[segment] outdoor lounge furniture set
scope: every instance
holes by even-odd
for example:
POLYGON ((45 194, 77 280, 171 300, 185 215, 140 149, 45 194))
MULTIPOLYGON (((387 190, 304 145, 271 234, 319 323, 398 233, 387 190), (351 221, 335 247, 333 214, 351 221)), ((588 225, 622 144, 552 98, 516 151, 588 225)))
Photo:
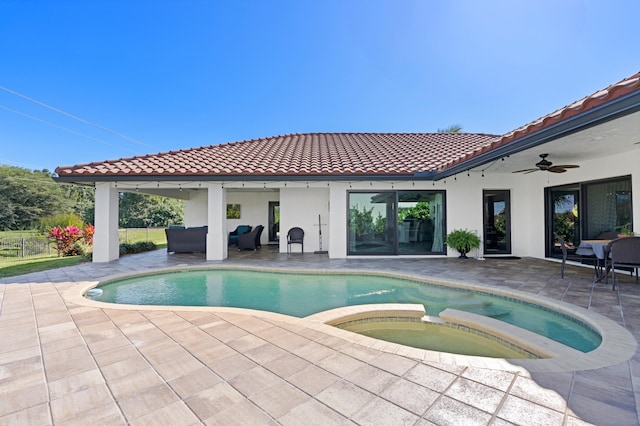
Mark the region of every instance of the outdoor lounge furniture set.
MULTIPOLYGON (((167 252, 179 253, 196 252, 206 252, 206 239, 208 230, 207 226, 195 227, 171 226, 164 230, 167 238, 167 252)), ((261 246, 260 239, 264 227, 261 224, 253 228, 247 225, 240 225, 233 231, 229 233, 228 240, 228 246, 236 245, 238 250, 249 249, 255 250, 261 246)))
MULTIPOLYGON (((165 230, 167 241, 167 252, 181 253, 190 252, 206 252, 206 246, 207 226, 186 228, 179 226, 171 226, 165 230)), ((261 235, 264 229, 264 225, 258 225, 254 228, 249 225, 238 225, 235 230, 230 232, 228 238, 228 246, 236 245, 239 251, 248 249, 255 250, 261 247, 261 235)), ((304 232, 301 228, 295 227, 288 231, 287 240, 288 251, 289 253, 291 244, 301 244, 304 252, 304 232)))

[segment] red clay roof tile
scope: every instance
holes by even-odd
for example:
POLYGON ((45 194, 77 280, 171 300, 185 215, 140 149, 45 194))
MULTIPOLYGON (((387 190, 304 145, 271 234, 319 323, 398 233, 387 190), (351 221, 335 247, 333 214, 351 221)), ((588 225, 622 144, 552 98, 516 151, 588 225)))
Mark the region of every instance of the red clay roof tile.
POLYGON ((220 177, 241 175, 268 176, 336 176, 379 175, 383 176, 408 175, 444 166, 453 158, 457 158, 494 142, 499 136, 494 135, 459 133, 413 133, 409 134, 387 133, 312 133, 308 134, 291 134, 251 140, 109 161, 57 168, 56 173, 62 177, 79 177, 98 174, 105 176, 122 177, 129 175, 144 176, 174 175, 179 176, 216 176, 220 177))

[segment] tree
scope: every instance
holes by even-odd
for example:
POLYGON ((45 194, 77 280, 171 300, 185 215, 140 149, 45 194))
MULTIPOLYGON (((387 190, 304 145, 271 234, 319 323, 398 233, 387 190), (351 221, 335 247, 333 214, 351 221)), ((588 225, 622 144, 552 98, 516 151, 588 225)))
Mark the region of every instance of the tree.
POLYGON ((73 185, 60 185, 65 197, 70 203, 70 209, 69 213, 72 213, 78 216, 86 223, 94 223, 94 211, 95 193, 92 187, 73 185))
POLYGON ((48 170, 32 171, 22 168, 0 164, 0 230, 14 230, 33 229, 41 217, 64 213, 70 211, 72 203, 65 195, 63 189, 53 181, 51 174, 48 170))
POLYGON ((462 129, 462 127, 460 125, 454 124, 446 128, 437 130, 438 133, 457 133, 461 131, 462 129))
POLYGON ((120 209, 119 222, 119 226, 127 228, 153 227, 166 226, 169 224, 180 224, 184 222, 183 207, 183 201, 164 197, 144 195, 137 193, 127 193, 120 193, 119 207, 120 209))

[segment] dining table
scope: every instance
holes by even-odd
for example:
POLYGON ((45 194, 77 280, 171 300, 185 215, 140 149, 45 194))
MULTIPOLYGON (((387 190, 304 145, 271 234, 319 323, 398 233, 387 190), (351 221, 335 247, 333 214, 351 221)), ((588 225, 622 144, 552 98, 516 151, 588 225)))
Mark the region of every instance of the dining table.
POLYGON ((595 272, 594 281, 597 282, 601 281, 606 275, 607 271, 603 271, 603 265, 607 265, 605 261, 608 254, 605 249, 612 240, 594 239, 581 240, 581 241, 575 253, 581 256, 588 257, 593 256, 596 261, 594 268, 595 268, 595 272))

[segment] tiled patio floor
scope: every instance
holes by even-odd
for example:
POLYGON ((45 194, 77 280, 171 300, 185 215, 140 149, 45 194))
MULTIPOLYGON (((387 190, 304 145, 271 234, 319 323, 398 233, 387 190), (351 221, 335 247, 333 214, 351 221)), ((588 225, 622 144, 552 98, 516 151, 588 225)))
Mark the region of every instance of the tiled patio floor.
POLYGON ((335 424, 382 425, 475 425, 573 425, 582 424, 639 425, 640 368, 638 350, 631 360, 606 368, 585 371, 534 373, 517 368, 495 369, 443 362, 416 359, 410 354, 390 353, 346 340, 303 319, 220 310, 215 312, 189 309, 105 309, 75 304, 64 296, 69 290, 109 276, 183 265, 244 265, 296 269, 326 269, 375 270, 512 289, 560 300, 600 313, 627 328, 636 338, 640 337, 640 286, 628 275, 620 275, 620 290, 615 292, 603 284, 592 284, 592 269, 568 265, 565 279, 560 278, 558 263, 532 259, 365 259, 331 260, 324 254, 279 254, 265 247, 256 252, 231 252, 228 261, 206 262, 203 255, 168 255, 163 251, 130 256, 107 264, 87 264, 0 280, 0 424, 112 424, 242 424, 324 425, 335 424))

